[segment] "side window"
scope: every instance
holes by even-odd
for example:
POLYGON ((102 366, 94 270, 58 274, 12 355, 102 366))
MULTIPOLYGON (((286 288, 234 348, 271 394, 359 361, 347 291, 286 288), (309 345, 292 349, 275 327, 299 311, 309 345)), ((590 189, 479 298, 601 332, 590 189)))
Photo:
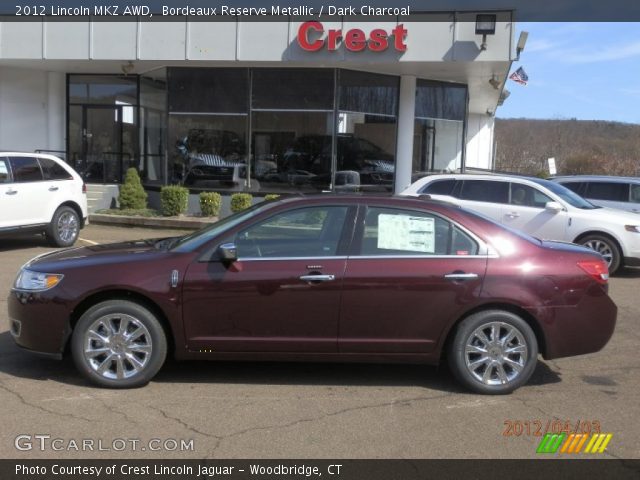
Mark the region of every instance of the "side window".
POLYGON ((36 158, 30 157, 10 157, 9 159, 15 182, 30 182, 43 180, 42 172, 36 158))
POLYGON ((293 258, 298 257, 312 257, 333 256, 337 254, 339 242, 341 237, 348 207, 336 206, 322 206, 297 209, 277 214, 252 226, 237 234, 235 241, 239 258, 254 257, 262 257, 266 258, 281 257, 293 258))
POLYGON ((476 255, 479 247, 475 241, 448 221, 430 213, 375 207, 367 210, 361 244, 360 255, 365 256, 406 255, 476 255))
POLYGON ((5 158, 0 158, 0 183, 6 183, 10 182, 10 179, 8 165, 8 160, 5 158))
POLYGON ((583 190, 584 184, 585 186, 584 182, 560 182, 561 185, 567 188, 580 195, 583 190))
POLYGON ((636 203, 640 203, 640 184, 632 184, 631 187, 631 197, 630 195, 631 202, 636 203))
POLYGON ((552 199, 538 190, 530 186, 516 183, 511 183, 511 189, 510 204, 515 205, 537 208, 544 208, 547 202, 553 201, 552 199))
POLYGON ((73 179, 72 175, 62 166, 53 160, 45 158, 38 158, 45 180, 68 180, 73 179))
POLYGON ((451 194, 456 181, 455 179, 449 179, 445 180, 438 180, 430 183, 423 187, 419 192, 425 194, 452 195, 451 194))
POLYGON ((495 203, 508 203, 509 193, 509 183, 507 182, 483 180, 465 180, 463 183, 462 189, 460 197, 462 199, 495 203))
POLYGON ((604 182, 589 182, 585 196, 585 198, 623 202, 629 202, 629 184, 624 183, 604 182))

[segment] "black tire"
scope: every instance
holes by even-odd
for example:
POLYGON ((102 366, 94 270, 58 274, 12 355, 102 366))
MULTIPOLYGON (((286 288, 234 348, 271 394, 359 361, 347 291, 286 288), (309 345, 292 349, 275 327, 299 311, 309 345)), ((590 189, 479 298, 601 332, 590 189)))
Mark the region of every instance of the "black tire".
POLYGON ((459 382, 472 391, 483 394, 497 395, 510 393, 526 383, 534 371, 537 362, 538 348, 535 335, 530 326, 521 318, 513 313, 501 310, 487 310, 473 314, 461 322, 449 347, 448 358, 450 369, 459 382), (494 343, 491 327, 492 323, 497 325, 497 340, 505 340, 510 332, 516 332, 517 336, 513 337, 507 344, 501 346, 499 341, 494 343), (484 334, 489 343, 485 345, 476 334, 484 334), (513 348, 522 350, 524 346, 524 353, 510 353, 513 348), (473 352, 477 347, 485 350, 487 354, 473 352), (467 353, 467 345, 471 347, 467 353), (468 360, 471 366, 466 365, 468 360), (476 367, 472 362, 477 362, 476 367))
POLYGON ((581 238, 578 243, 601 254, 607 263, 609 268, 609 273, 612 275, 618 271, 622 263, 622 257, 620 249, 615 241, 606 235, 593 234, 581 238))
POLYGON ((94 305, 83 314, 74 328, 71 341, 71 351, 77 368, 87 379, 100 386, 112 388, 133 388, 145 385, 155 376, 164 363, 167 353, 167 340, 163 327, 153 313, 140 304, 125 300, 109 300, 94 305), (89 333, 90 328, 104 337, 108 325, 114 327, 107 343, 94 339, 99 338, 89 333), (121 329, 130 334, 131 340, 127 340, 121 329), (94 355, 101 350, 106 350, 102 354, 94 355), (143 353, 147 348, 150 353, 143 353), (119 333, 115 333, 116 326, 119 333), (85 353, 92 350, 92 354, 85 353), (100 371, 104 364, 105 368, 100 371))
POLYGON ((49 243, 55 247, 68 247, 73 245, 79 236, 80 228, 80 219, 77 213, 73 208, 66 206, 60 206, 55 212, 50 223, 45 232, 46 237, 49 243))

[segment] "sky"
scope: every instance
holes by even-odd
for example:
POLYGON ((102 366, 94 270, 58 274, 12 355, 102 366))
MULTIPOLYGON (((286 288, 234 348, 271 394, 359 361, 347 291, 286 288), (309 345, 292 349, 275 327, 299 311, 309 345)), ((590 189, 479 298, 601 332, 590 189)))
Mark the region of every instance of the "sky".
POLYGON ((512 93, 496 113, 499 118, 539 118, 593 120, 606 120, 640 124, 640 23, 535 23, 517 23, 516 42, 520 31, 529 31, 529 37, 519 62, 513 62, 512 72, 522 65, 530 79, 524 87, 510 80, 505 87, 512 93))

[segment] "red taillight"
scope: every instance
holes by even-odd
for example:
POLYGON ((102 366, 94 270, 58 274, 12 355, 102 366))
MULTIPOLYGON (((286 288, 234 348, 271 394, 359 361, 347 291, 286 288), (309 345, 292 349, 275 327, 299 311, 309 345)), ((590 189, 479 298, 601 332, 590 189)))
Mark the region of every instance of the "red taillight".
POLYGON ((605 261, 601 260, 586 260, 577 262, 577 265, 600 284, 607 284, 609 277, 608 267, 605 261))
POLYGON ((83 181, 82 188, 82 193, 85 194, 87 193, 87 187, 85 183, 83 181))

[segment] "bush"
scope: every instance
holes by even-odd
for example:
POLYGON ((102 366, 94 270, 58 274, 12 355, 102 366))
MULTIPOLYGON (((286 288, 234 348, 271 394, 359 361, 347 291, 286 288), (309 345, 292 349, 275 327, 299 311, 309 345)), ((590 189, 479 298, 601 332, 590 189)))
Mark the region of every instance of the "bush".
POLYGON ((264 197, 264 201, 272 201, 277 199, 280 198, 280 195, 276 194, 268 194, 264 197))
POLYGON ((244 210, 252 206, 252 195, 248 193, 234 193, 231 197, 231 204, 230 202, 231 211, 235 213, 244 210))
POLYGON ((220 212, 222 199, 220 194, 215 192, 202 192, 199 196, 200 207, 202 215, 207 217, 218 216, 220 212))
POLYGON ((137 170, 134 168, 129 168, 126 173, 125 182, 121 187, 118 199, 119 203, 121 209, 145 209, 147 206, 147 195, 141 183, 137 170))
POLYGON ((187 209, 189 190, 184 187, 176 185, 171 186, 165 186, 161 188, 160 197, 161 195, 161 204, 162 214, 165 216, 176 216, 185 213, 187 209))

